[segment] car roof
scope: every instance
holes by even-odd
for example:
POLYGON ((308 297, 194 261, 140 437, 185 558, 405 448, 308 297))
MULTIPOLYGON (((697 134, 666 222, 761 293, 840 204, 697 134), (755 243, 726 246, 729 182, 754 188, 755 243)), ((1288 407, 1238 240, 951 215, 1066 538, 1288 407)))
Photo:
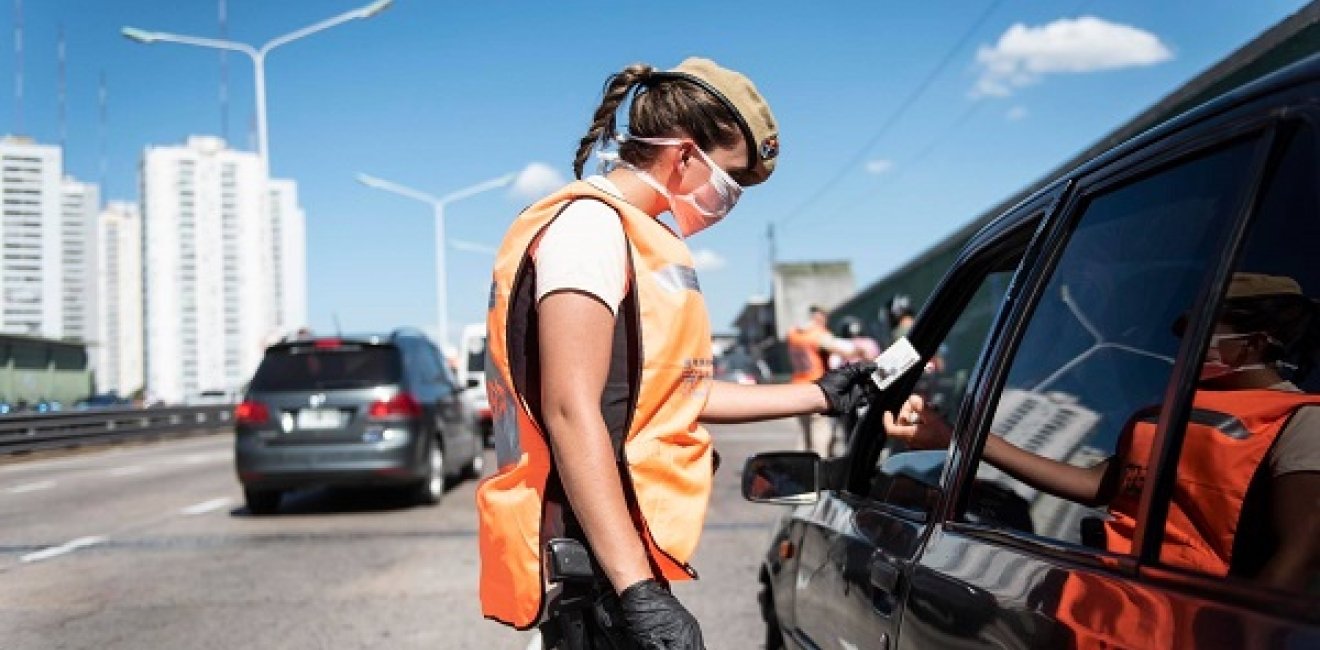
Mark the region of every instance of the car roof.
POLYGON ((327 349, 342 346, 348 346, 367 347, 371 346, 384 347, 392 347, 395 343, 405 340, 421 340, 433 344, 423 331, 414 328, 399 328, 387 333, 360 333, 292 339, 287 339, 267 347, 267 351, 289 350, 290 349, 323 346, 327 349))

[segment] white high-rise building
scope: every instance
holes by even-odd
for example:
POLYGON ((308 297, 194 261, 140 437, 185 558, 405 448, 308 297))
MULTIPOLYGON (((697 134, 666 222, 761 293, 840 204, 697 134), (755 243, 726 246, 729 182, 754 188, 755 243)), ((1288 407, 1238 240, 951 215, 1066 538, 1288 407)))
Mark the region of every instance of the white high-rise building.
POLYGON ((290 334, 307 325, 307 297, 305 215, 298 201, 298 190, 295 180, 272 179, 269 184, 271 202, 270 219, 272 228, 274 281, 274 298, 278 311, 277 316, 281 333, 290 334))
POLYGON ((259 362, 265 347, 277 336, 277 313, 274 300, 272 227, 264 214, 263 177, 256 155, 229 149, 220 138, 193 136, 182 146, 150 147, 145 151, 141 169, 144 273, 145 357, 148 392, 157 398, 175 403, 204 390, 235 390, 247 380, 259 362))
POLYGON ((66 176, 61 183, 61 208, 62 308, 63 338, 83 341, 96 345, 99 294, 96 290, 97 254, 98 250, 96 238, 100 198, 98 185, 85 183, 66 176))
POLYGON ((59 147, 39 144, 26 137, 7 136, 0 139, 0 280, 0 332, 56 338, 64 336, 63 308, 62 205, 62 154, 59 147))
POLYGON ((125 398, 144 386, 142 238, 141 219, 136 204, 112 201, 101 213, 98 222, 97 290, 100 296, 97 337, 91 351, 97 376, 98 391, 113 392, 125 398))

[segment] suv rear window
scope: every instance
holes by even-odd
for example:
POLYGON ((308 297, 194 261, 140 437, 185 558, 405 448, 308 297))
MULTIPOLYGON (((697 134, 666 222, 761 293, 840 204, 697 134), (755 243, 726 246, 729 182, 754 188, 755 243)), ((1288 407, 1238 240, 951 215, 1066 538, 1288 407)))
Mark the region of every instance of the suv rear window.
POLYGON ((250 389, 256 391, 288 391, 357 388, 399 382, 401 375, 401 364, 398 349, 391 346, 346 346, 338 349, 284 348, 268 351, 254 376, 250 389))

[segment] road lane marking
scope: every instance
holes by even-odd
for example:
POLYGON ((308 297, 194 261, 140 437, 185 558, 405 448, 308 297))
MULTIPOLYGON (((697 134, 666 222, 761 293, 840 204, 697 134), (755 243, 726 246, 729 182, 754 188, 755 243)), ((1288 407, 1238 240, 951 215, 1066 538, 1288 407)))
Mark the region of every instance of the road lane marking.
POLYGON ((180 509, 180 513, 186 515, 199 515, 211 512, 226 507, 230 502, 229 498, 222 497, 213 499, 180 509))
POLYGON ((108 473, 110 476, 119 477, 142 473, 144 470, 143 466, 133 465, 132 466, 120 467, 109 470, 108 473))
POLYGON ((11 494, 20 494, 47 489, 55 486, 55 482, 47 480, 24 484, 8 489, 7 492, 11 494))
POLYGON ((90 536, 76 539, 69 542, 63 545, 48 548, 25 555, 20 558, 21 562, 26 563, 44 560, 63 555, 82 548, 90 547, 105 541, 105 538, 101 536, 90 536))
POLYGON ((222 460, 228 460, 231 456, 229 451, 223 452, 197 453, 188 455, 182 458, 174 458, 173 462, 193 465, 200 464, 222 460))

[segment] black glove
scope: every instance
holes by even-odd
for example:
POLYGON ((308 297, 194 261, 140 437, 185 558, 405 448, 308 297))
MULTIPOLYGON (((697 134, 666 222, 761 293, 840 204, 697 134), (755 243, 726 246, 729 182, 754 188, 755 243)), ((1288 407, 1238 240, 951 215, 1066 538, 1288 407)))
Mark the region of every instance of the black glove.
POLYGON ((849 364, 828 372, 815 382, 824 394, 830 409, 825 414, 835 416, 850 412, 868 403, 869 400, 878 390, 870 379, 871 374, 878 368, 874 361, 849 364))
POLYGON ((704 650, 705 648, 698 622, 663 585, 652 578, 632 584, 620 594, 621 606, 629 634, 642 650, 704 650))

